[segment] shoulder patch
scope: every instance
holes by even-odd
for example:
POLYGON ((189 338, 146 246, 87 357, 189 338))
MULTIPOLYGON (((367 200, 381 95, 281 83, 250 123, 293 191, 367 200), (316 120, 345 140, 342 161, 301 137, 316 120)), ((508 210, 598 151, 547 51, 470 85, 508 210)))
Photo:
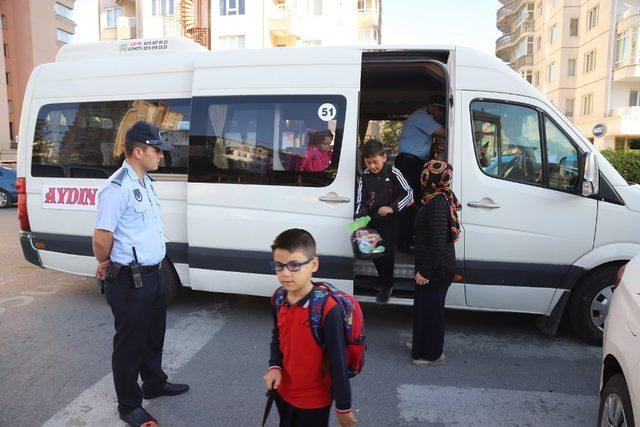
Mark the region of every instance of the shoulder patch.
POLYGON ((123 181, 128 174, 128 172, 126 168, 124 168, 112 179, 111 184, 113 184, 119 186, 121 186, 123 181))
POLYGON ((150 181, 154 182, 155 180, 155 179, 151 177, 148 173, 145 173, 145 174, 149 179, 150 181))

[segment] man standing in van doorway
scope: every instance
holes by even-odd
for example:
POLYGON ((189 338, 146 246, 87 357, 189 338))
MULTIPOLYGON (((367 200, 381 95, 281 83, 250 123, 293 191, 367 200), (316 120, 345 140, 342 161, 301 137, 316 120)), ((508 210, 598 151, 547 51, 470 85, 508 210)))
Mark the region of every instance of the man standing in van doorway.
POLYGON ((157 425, 156 421, 141 405, 143 399, 182 394, 189 389, 188 385, 169 383, 161 365, 166 323, 166 306, 164 285, 161 280, 160 268, 166 253, 159 201, 148 172, 156 170, 163 157, 162 150, 171 150, 172 146, 160 140, 158 128, 148 122, 137 121, 125 136, 125 160, 121 168, 111 175, 100 192, 93 242, 94 253, 99 263, 96 277, 103 282, 107 301, 113 313, 116 332, 113 341, 112 368, 120 419, 129 425, 151 427, 157 425), (138 384, 138 375, 143 379, 142 390, 138 384))
MULTIPOLYGON (((395 159, 394 164, 413 188, 414 200, 420 200, 422 193, 422 188, 420 182, 420 175, 424 164, 428 161, 434 138, 446 136, 446 131, 443 125, 445 117, 446 105, 444 97, 439 95, 435 95, 430 98, 426 107, 419 108, 410 115, 405 122, 399 141, 398 154, 395 159)), ((413 231, 416 212, 416 207, 413 205, 404 210, 400 222, 400 231, 398 241, 398 249, 406 253, 412 253, 413 237, 413 231)))

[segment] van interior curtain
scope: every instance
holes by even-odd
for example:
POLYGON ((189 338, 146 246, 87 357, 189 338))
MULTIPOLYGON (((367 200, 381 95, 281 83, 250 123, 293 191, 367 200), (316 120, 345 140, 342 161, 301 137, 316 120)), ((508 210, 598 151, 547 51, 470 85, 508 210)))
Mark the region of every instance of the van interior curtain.
POLYGON ((209 117, 214 133, 215 142, 214 147, 213 162, 214 166, 220 169, 228 169, 228 160, 226 154, 226 148, 222 134, 228 111, 228 105, 222 104, 214 104, 209 107, 209 117))

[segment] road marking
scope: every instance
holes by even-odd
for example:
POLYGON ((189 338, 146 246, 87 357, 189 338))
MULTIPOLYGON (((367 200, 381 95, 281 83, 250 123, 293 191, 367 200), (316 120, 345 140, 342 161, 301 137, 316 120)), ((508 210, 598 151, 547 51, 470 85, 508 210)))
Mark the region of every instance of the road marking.
POLYGON ((397 390, 401 420, 410 423, 414 422, 422 423, 494 426, 511 425, 556 425, 569 426, 594 425, 597 419, 598 403, 597 396, 534 391, 485 388, 464 388, 448 386, 420 385, 403 384, 397 390))
MULTIPOLYGON (((222 303, 209 308, 193 312, 178 321, 175 326, 166 331, 163 359, 163 368, 170 378, 182 367, 189 362, 194 355, 198 353, 225 324, 228 317, 227 310, 229 305, 222 303)), ((70 426, 121 426, 124 424, 118 420, 117 403, 111 372, 82 393, 68 405, 56 414, 43 425, 47 427, 70 426)), ((105 355, 105 360, 110 359, 110 355, 105 355)))

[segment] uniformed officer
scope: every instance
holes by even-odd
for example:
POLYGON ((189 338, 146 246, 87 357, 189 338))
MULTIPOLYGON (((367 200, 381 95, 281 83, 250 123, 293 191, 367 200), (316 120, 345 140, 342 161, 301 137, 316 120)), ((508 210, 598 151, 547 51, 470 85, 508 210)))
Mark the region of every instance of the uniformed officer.
POLYGON ((166 323, 166 306, 164 285, 161 281, 160 267, 166 252, 158 198, 153 185, 153 181, 147 172, 156 170, 163 157, 162 150, 171 150, 171 145, 160 141, 158 128, 144 121, 137 121, 126 134, 124 163, 108 180, 100 192, 93 242, 94 253, 99 262, 96 277, 104 282, 106 297, 114 316, 115 332, 113 343, 112 368, 120 418, 131 426, 152 426, 157 422, 141 405, 143 397, 149 399, 165 395, 179 395, 190 389, 187 384, 174 384, 167 381, 167 376, 162 368, 162 355, 166 323), (142 378, 142 390, 138 384, 138 376, 142 378))

